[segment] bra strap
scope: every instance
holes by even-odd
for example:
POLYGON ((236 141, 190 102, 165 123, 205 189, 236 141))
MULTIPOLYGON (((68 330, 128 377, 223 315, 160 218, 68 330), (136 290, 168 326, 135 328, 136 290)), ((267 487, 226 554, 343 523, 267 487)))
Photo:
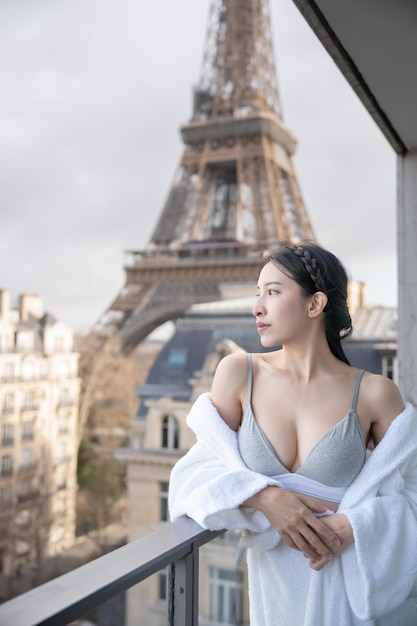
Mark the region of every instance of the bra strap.
POLYGON ((247 353, 248 370, 247 373, 247 403, 248 405, 251 401, 252 385, 253 372, 252 363, 252 355, 249 353, 247 353))
POLYGON ((360 385, 362 377, 364 373, 364 369, 358 371, 355 382, 353 393, 351 408, 351 410, 356 410, 356 407, 359 390, 360 385))

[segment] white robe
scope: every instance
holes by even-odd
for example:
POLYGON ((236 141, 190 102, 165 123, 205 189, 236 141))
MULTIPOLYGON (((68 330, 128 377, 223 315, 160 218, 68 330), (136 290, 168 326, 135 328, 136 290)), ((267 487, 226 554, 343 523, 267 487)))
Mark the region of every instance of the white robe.
POLYGON ((247 536, 250 612, 251 626, 397 626, 417 626, 417 607, 413 599, 417 592, 417 413, 410 404, 397 416, 353 483, 349 486, 337 511, 346 515, 353 529, 354 543, 341 554, 330 561, 318 572, 311 569, 308 560, 299 552, 288 547, 263 514, 257 510, 238 506, 268 485, 280 485, 279 480, 249 470, 240 456, 237 433, 229 428, 211 403, 209 392, 198 397, 187 418, 187 423, 197 436, 197 442, 173 468, 170 481, 169 504, 171 521, 186 514, 206 529, 238 529, 248 531, 247 536))

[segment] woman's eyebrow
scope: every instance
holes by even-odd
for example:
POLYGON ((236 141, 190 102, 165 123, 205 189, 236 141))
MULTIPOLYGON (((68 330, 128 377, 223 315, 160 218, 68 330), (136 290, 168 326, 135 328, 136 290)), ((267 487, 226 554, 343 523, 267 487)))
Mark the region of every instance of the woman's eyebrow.
MULTIPOLYGON (((275 285, 282 286, 282 283, 279 281, 270 281, 266 283, 265 282, 265 287, 270 287, 268 286, 275 285)), ((256 288, 259 291, 261 287, 258 284, 256 288)))

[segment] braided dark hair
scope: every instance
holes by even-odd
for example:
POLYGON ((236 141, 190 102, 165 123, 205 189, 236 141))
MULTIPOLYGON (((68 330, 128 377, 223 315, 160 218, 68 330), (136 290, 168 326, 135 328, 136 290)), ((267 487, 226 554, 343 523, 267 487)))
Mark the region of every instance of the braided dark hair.
POLYGON ((337 257, 317 244, 308 242, 301 242, 296 245, 289 245, 269 255, 264 259, 265 263, 272 262, 278 266, 301 287, 306 296, 311 296, 319 290, 327 295, 328 301, 324 309, 326 337, 331 351, 338 359, 348 364, 350 364, 342 347, 341 340, 351 335, 352 331, 352 324, 347 302, 347 291, 348 277, 345 269, 337 257))
POLYGON ((326 285, 324 281, 319 267, 316 258, 312 257, 308 249, 299 245, 292 245, 286 247, 292 251, 300 258, 309 274, 315 286, 317 291, 321 291, 326 293, 326 285))

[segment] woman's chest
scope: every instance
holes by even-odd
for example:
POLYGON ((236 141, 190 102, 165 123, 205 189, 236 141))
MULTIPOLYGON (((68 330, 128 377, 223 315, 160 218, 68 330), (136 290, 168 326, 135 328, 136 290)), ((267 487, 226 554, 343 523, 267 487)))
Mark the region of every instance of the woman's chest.
POLYGON ((357 429, 356 415, 350 417, 351 401, 350 394, 344 388, 333 390, 319 386, 310 386, 306 387, 285 385, 285 387, 278 384, 273 388, 264 388, 260 385, 252 391, 252 409, 258 425, 267 438, 282 463, 291 471, 296 471, 305 461, 314 447, 330 433, 341 438, 346 437, 346 427, 357 429), (347 421, 356 420, 350 425, 347 421))

